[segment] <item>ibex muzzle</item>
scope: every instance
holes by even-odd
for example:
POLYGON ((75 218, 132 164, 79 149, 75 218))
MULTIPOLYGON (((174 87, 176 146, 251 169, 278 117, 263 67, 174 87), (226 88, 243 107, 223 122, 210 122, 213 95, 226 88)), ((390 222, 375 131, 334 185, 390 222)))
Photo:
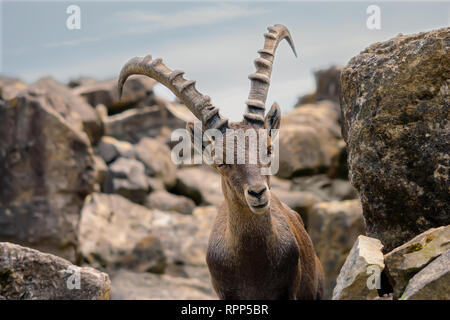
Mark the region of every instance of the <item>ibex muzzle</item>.
MULTIPOLYGON (((271 155, 273 134, 279 129, 281 120, 280 110, 277 104, 273 104, 269 112, 264 117, 265 105, 276 48, 282 39, 286 39, 295 53, 293 42, 288 29, 280 24, 268 28, 268 32, 264 34, 265 39, 264 48, 258 52, 260 56, 255 60, 256 72, 250 75, 251 86, 243 121, 236 123, 230 123, 220 115, 218 108, 213 106, 210 98, 198 92, 195 87, 195 81, 183 79, 183 71, 169 69, 163 64, 161 59, 152 60, 151 56, 131 59, 122 69, 119 79, 119 93, 129 75, 142 74, 155 79, 169 88, 192 112, 202 123, 203 130, 217 129, 225 136, 222 154, 218 153, 213 155, 217 160, 211 165, 221 174, 222 186, 225 200, 220 207, 210 236, 206 259, 215 291, 221 299, 318 299, 322 298, 323 282, 323 272, 311 241, 298 214, 280 201, 270 190, 270 176, 262 174, 262 170, 271 165, 258 159, 254 164, 249 160, 254 152, 271 155), (259 142, 256 150, 249 147, 246 140, 244 146, 235 144, 226 134, 229 130, 240 130, 247 134, 261 129, 267 131, 267 143, 263 150, 259 142), (243 164, 235 160, 230 163, 224 160, 231 155, 235 159, 244 156, 243 164)), ((187 129, 194 138, 194 125, 188 122, 187 129)), ((211 141, 205 141, 200 147, 201 154, 211 141)))

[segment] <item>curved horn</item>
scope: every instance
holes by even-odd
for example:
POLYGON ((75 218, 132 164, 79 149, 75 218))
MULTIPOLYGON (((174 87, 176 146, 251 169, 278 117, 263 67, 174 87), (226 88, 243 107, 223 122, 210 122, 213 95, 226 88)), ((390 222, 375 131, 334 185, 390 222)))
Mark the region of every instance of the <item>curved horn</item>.
POLYGON ((251 87, 247 102, 247 108, 243 118, 245 122, 260 126, 264 126, 264 120, 265 104, 270 83, 270 78, 272 70, 272 66, 276 49, 281 40, 286 39, 293 51, 295 56, 297 56, 293 41, 287 28, 282 25, 278 24, 267 28, 269 32, 264 34, 265 40, 264 48, 258 51, 261 57, 255 58, 254 63, 256 68, 256 72, 248 76, 251 81, 251 87))
POLYGON ((128 61, 121 70, 118 82, 119 97, 121 97, 124 84, 128 77, 135 74, 145 75, 158 81, 170 89, 189 109, 198 119, 202 121, 203 130, 214 128, 224 132, 228 126, 228 120, 220 116, 218 108, 212 105, 210 97, 202 94, 195 89, 195 80, 187 80, 183 78, 184 71, 178 70, 172 70, 163 64, 162 59, 151 59, 153 58, 149 55, 143 58, 136 57, 128 61))

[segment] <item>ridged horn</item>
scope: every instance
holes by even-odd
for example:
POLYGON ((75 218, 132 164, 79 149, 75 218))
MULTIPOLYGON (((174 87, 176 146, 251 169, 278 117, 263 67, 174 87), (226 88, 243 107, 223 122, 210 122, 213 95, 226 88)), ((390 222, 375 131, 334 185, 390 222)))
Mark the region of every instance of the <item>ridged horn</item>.
POLYGON ((219 109, 212 105, 210 97, 202 94, 195 89, 195 81, 191 80, 187 80, 183 78, 184 71, 178 70, 172 70, 163 64, 162 59, 151 59, 153 58, 149 55, 143 58, 141 57, 136 57, 128 61, 121 70, 118 82, 119 97, 121 97, 124 84, 128 77, 136 74, 145 75, 156 80, 170 89, 188 108, 198 119, 202 121, 203 130, 214 128, 224 132, 228 126, 228 120, 219 114, 219 109))
POLYGON ((267 28, 269 32, 264 34, 265 39, 264 48, 258 51, 261 57, 255 58, 254 63, 256 68, 256 72, 248 76, 251 81, 251 87, 248 99, 246 102, 247 106, 244 116, 244 122, 260 126, 264 125, 265 104, 270 84, 270 78, 276 49, 281 40, 286 39, 293 51, 295 56, 297 55, 292 38, 287 28, 282 25, 278 24, 267 28))

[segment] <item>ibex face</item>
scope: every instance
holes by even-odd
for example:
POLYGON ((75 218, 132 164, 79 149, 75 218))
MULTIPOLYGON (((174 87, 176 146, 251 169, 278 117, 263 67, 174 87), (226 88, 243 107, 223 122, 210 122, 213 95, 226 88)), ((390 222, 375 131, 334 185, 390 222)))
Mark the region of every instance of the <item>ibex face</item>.
MULTIPOLYGON (((234 198, 241 206, 248 207, 252 213, 261 214, 267 211, 270 205, 270 176, 268 174, 271 163, 272 146, 271 141, 274 130, 279 129, 280 119, 280 111, 278 105, 275 103, 265 118, 263 128, 242 122, 236 123, 230 123, 228 128, 223 136, 222 145, 218 151, 216 144, 212 155, 216 162, 212 166, 222 177, 222 188, 226 197, 234 198), (259 134, 261 130, 266 130, 267 134, 259 134), (241 134, 241 139, 237 138, 237 134, 241 134), (223 154, 216 154, 221 150, 223 154), (232 158, 228 153, 233 153, 232 158), (265 158, 260 159, 260 155, 265 158)), ((194 134, 194 125, 189 123, 187 127, 193 140, 194 134)), ((199 152, 203 152, 211 141, 206 141, 199 152)))

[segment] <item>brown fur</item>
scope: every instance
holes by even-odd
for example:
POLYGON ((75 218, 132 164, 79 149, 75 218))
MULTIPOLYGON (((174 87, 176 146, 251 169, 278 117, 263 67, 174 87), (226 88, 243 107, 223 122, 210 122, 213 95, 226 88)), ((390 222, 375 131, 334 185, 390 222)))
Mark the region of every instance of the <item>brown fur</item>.
MULTIPOLYGON (((299 214, 292 210, 268 190, 264 192, 271 202, 265 211, 258 214, 252 211, 244 195, 248 186, 264 184, 269 187, 270 176, 264 176, 260 174, 261 164, 249 165, 246 160, 246 164, 232 164, 222 168, 213 165, 222 176, 222 187, 225 198, 224 202, 220 207, 210 236, 206 259, 210 272, 213 286, 220 299, 322 299, 323 275, 322 267, 315 253, 313 245, 299 214)), ((229 126, 234 129, 240 128, 247 130, 253 127, 240 123, 234 123, 229 126)))

